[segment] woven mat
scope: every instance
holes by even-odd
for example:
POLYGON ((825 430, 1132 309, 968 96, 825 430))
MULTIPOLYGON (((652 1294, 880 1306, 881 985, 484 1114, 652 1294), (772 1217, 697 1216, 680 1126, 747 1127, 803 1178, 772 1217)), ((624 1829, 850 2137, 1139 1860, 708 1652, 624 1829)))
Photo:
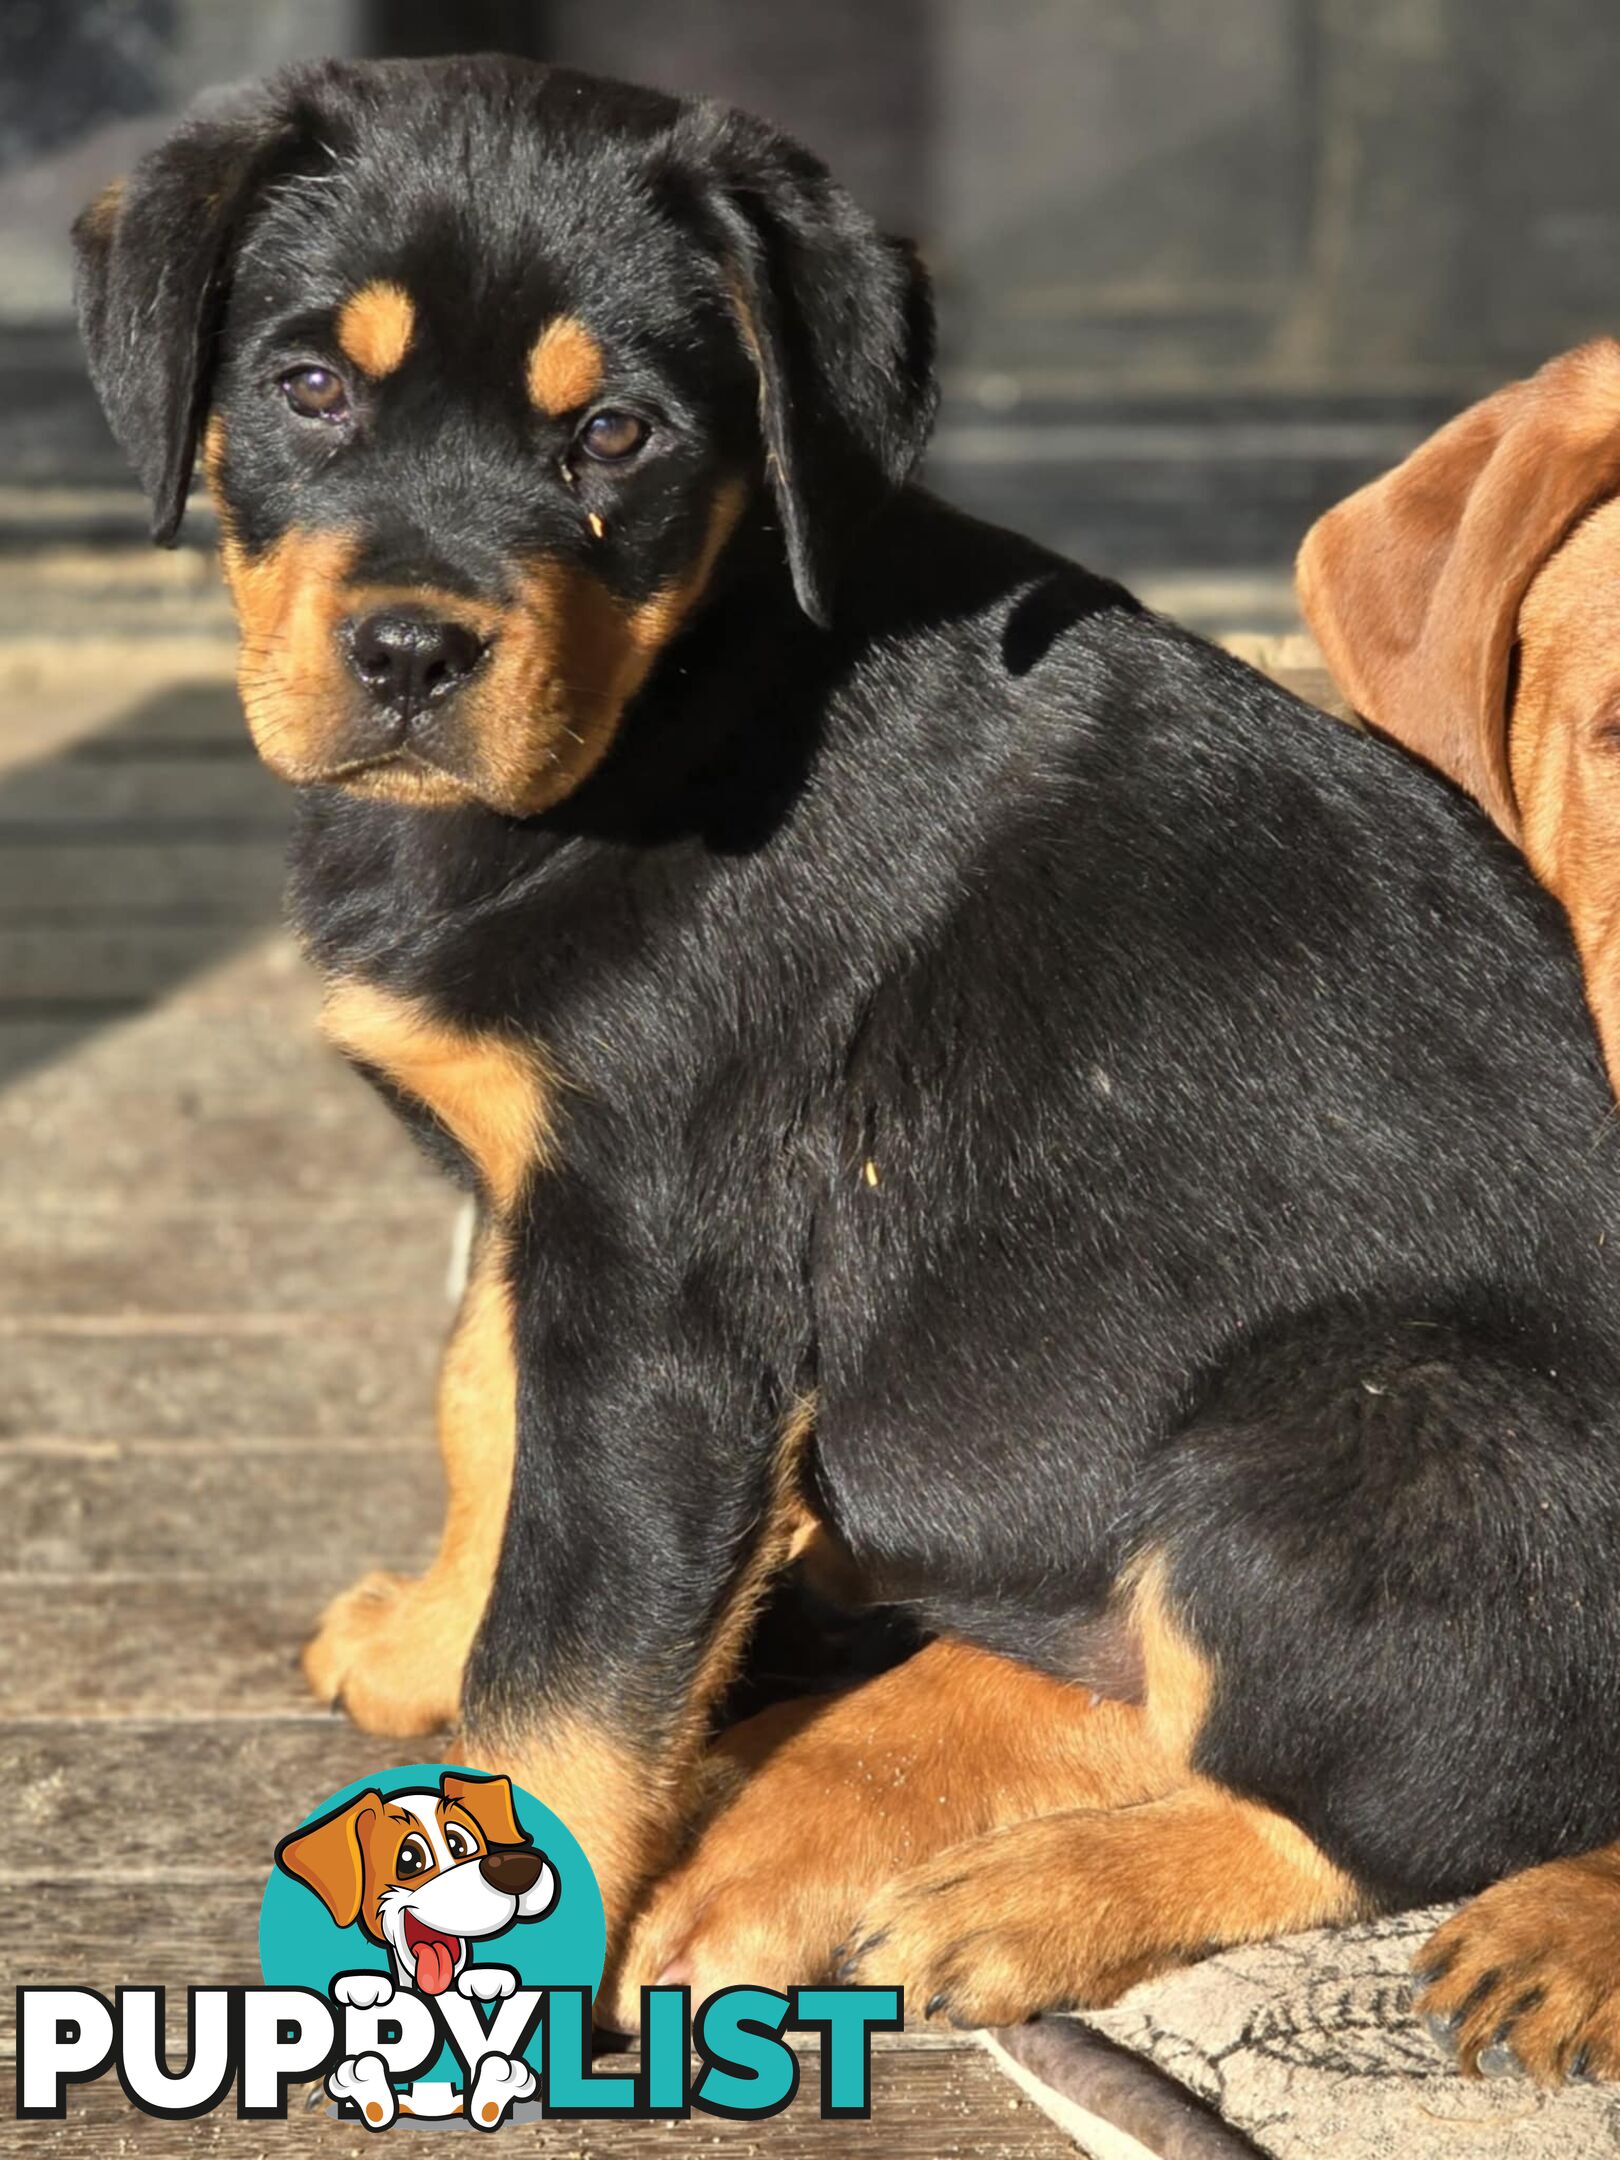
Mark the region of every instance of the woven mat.
POLYGON ((1620 2086, 1577 2085, 1547 2094, 1517 2075, 1464 2081, 1410 2011, 1409 1966, 1442 1912, 1406 1913, 1360 1927, 1320 1931, 1226 1953, 1137 1989, 1113 2009, 986 2035, 986 2042, 1005 2070, 1096 2160, 1407 2160, 1613 2160, 1620 2151, 1620 2086))

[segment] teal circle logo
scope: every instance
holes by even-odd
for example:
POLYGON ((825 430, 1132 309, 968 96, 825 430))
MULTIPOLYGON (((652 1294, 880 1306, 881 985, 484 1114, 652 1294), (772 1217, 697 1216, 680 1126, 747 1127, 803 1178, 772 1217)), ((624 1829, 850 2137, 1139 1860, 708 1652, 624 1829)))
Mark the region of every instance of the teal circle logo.
MULTIPOLYGON (((331 1994, 337 1976, 377 1973, 397 1992, 491 2003, 503 1988, 597 1990, 606 1956, 602 1897, 584 1852, 560 1817, 509 1779, 454 1765, 418 1762, 345 1785, 281 1840, 262 1904, 258 1935, 264 1983, 331 1994)), ((423 2076, 410 2082, 408 2112, 427 2115, 456 2112, 458 2065, 447 2047, 423 2076)), ((529 2038, 523 2057, 538 2071, 540 2039, 529 2038)))

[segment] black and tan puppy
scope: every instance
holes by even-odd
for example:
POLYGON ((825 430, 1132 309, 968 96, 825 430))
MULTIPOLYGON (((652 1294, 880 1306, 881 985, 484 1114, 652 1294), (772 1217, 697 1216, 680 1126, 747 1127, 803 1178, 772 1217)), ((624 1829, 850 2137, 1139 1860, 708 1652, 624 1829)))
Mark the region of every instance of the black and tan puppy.
POLYGON ((243 699, 263 756, 302 788, 293 903, 341 1044, 480 1195, 483 1234, 442 1389, 450 1515, 441 1557, 419 1584, 374 1578, 331 1610, 307 1658, 313 1684, 377 1730, 417 1732, 461 1710, 469 1751, 547 1798, 583 1838, 607 1896, 622 1979, 807 1980, 837 1964, 974 2024, 1111 1994, 1204 1947, 1480 1885, 1620 1833, 1620 1299, 1620 1144, 1559 911, 1468 803, 1396 751, 1329 722, 1093 576, 908 486, 933 409, 925 279, 801 151, 736 113, 487 58, 300 71, 233 116, 191 124, 81 223, 84 321, 96 382, 172 536, 200 443, 243 629, 243 699), (815 1525, 875 1599, 906 1603, 936 1639, 909 1662, 828 1705, 766 1713, 727 1743, 746 1779, 690 1843, 710 1718, 767 1584, 815 1525))

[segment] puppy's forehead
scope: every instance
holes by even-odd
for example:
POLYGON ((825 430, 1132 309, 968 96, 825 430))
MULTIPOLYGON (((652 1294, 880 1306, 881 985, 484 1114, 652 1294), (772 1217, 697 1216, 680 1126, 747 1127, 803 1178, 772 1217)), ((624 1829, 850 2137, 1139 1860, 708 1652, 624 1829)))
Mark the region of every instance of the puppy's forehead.
POLYGON ((619 336, 679 336, 702 264, 660 185, 661 149, 645 130, 582 127, 574 109, 535 99, 497 103, 478 95, 430 100, 386 97, 313 168, 278 185, 256 226, 247 274, 284 305, 337 310, 382 286, 403 297, 379 328, 385 350, 414 332, 487 344, 492 330, 527 350, 554 319, 585 321, 600 342, 619 336))

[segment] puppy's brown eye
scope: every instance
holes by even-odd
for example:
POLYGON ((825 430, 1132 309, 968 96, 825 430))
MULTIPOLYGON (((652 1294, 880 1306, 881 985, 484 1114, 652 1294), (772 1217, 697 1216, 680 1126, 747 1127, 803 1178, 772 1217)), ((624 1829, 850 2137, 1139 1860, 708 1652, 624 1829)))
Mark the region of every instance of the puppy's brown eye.
POLYGON ((396 1875, 402 1882, 430 1870, 432 1864, 432 1856, 423 1839, 414 1833, 404 1840, 398 1854, 396 1864, 396 1875))
POLYGON ((301 417, 337 422, 349 417, 349 404, 343 380, 333 371, 323 367, 310 365, 295 369, 280 378, 280 387, 290 409, 301 417))
POLYGON ((587 421, 580 438, 582 448, 593 458, 606 462, 623 460, 634 454, 645 442, 649 433, 648 424, 632 414, 614 410, 604 410, 596 413, 587 421))

